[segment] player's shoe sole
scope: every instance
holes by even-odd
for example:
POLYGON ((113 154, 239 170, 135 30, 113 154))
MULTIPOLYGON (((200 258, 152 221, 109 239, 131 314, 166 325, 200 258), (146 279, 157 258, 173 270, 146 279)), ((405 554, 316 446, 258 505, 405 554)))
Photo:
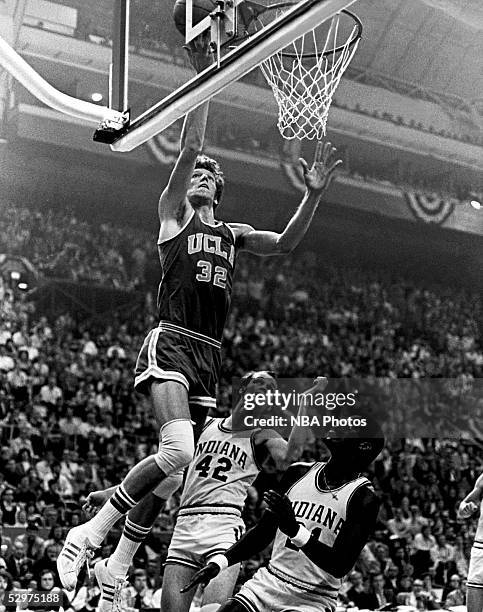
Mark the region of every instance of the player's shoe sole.
POLYGON ((57 559, 57 568, 60 579, 63 586, 67 591, 71 591, 75 589, 80 571, 93 555, 94 547, 92 547, 84 531, 83 526, 72 528, 68 533, 63 547, 57 559))
POLYGON ((98 612, 119 612, 122 610, 121 605, 121 591, 126 581, 122 578, 116 578, 110 573, 107 567, 107 559, 104 559, 97 562, 94 567, 95 576, 101 591, 101 595, 97 609, 98 612))

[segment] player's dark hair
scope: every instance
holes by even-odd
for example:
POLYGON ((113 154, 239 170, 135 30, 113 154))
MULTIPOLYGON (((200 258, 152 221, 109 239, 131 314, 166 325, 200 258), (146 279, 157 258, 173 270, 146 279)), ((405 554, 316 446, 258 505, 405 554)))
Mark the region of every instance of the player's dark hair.
MULTIPOLYGON (((365 419, 365 426, 358 428, 354 427, 346 431, 340 431, 340 437, 336 436, 342 443, 337 445, 337 451, 339 456, 344 455, 350 457, 356 467, 361 471, 365 470, 377 457, 383 449, 385 444, 385 440, 383 432, 377 420, 369 416, 353 415, 352 416, 361 420, 365 419)), ((329 438, 325 442, 332 454, 333 448, 329 438)))
POLYGON ((366 426, 361 432, 361 437, 352 438, 351 441, 354 445, 357 459, 361 468, 367 468, 377 457, 383 449, 385 444, 385 440, 383 432, 377 420, 369 416, 365 416, 366 422, 366 426))
POLYGON ((195 165, 195 169, 203 169, 208 170, 214 174, 216 187, 214 207, 215 209, 221 203, 224 187, 225 181, 223 172, 221 170, 219 163, 215 160, 203 154, 198 156, 195 165))

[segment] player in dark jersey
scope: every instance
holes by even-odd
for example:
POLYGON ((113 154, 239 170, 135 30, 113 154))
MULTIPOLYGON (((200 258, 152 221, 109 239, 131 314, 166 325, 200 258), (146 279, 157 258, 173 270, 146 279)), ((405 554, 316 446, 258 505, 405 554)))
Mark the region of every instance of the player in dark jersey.
POLYGON ((331 458, 327 463, 293 464, 281 480, 280 491, 270 491, 265 494, 267 509, 259 523, 223 554, 216 556, 196 574, 182 592, 189 590, 199 584, 205 585, 223 569, 255 555, 263 550, 275 539, 269 565, 258 570, 236 595, 222 606, 218 612, 320 612, 335 611, 338 593, 343 578, 352 568, 375 527, 380 504, 369 480, 360 474, 377 456, 384 446, 384 440, 377 424, 372 424, 371 438, 351 437, 327 440, 326 444, 331 452, 331 458))
MULTIPOLYGON (((201 430, 209 408, 214 407, 217 380, 221 363, 220 352, 222 334, 230 302, 236 251, 242 249, 261 255, 272 255, 289 252, 296 247, 309 227, 321 196, 341 161, 334 158, 335 148, 329 144, 318 144, 312 168, 301 159, 307 191, 297 211, 282 233, 258 231, 246 224, 228 224, 215 220, 214 213, 220 202, 223 189, 223 176, 216 161, 201 155, 209 103, 204 103, 186 116, 181 137, 181 151, 166 187, 161 195, 158 208, 160 223, 158 246, 162 270, 162 276, 158 299, 160 325, 150 331, 139 354, 135 374, 135 388, 150 395, 159 432, 159 448, 157 453, 144 459, 132 468, 110 499, 92 519, 69 532, 57 562, 60 579, 67 590, 74 590, 80 569, 93 549, 99 546, 113 525, 123 516, 129 513, 118 550, 120 555, 111 557, 103 580, 111 589, 123 573, 123 559, 148 533, 164 499, 179 486, 182 471, 192 459, 195 441, 201 430)), ((212 61, 206 36, 191 44, 189 50, 191 61, 198 71, 204 70, 212 61)))

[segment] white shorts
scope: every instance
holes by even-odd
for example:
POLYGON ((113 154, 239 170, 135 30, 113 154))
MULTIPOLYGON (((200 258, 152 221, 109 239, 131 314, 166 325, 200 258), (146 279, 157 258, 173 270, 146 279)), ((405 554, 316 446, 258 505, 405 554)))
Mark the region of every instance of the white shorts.
POLYGON ((240 590, 232 599, 243 605, 247 612, 333 612, 336 608, 337 596, 328 597, 308 592, 296 586, 281 580, 264 567, 258 570, 253 577, 242 586, 240 590))
POLYGON ((471 587, 481 589, 483 589, 483 541, 475 540, 474 544, 471 550, 469 568, 467 580, 467 587, 471 587))
POLYGON ((224 552, 240 539, 245 531, 245 526, 241 517, 228 514, 195 514, 187 516, 178 516, 168 551, 166 564, 179 564, 200 569, 212 556, 224 552))

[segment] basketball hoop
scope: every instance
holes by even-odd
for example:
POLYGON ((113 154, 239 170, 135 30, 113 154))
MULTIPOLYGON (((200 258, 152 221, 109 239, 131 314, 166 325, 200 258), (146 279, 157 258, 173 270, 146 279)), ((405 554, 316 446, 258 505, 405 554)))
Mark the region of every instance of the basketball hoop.
MULTIPOLYGON (((362 34, 362 24, 356 15, 346 10, 342 10, 329 20, 304 34, 260 64, 261 71, 271 88, 279 108, 278 128, 283 138, 288 139, 311 140, 315 139, 319 140, 325 135, 328 112, 336 89, 356 51, 362 34)), ((268 7, 270 13, 275 7, 279 11, 289 3, 285 2, 268 7)))

